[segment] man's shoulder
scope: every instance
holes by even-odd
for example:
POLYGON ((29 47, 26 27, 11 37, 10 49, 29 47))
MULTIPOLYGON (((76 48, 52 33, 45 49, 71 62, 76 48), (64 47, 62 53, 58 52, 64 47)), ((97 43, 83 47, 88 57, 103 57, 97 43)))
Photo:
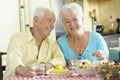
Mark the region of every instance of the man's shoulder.
POLYGON ((20 39, 25 38, 26 35, 25 32, 17 32, 19 33, 14 33, 11 38, 14 39, 20 39))
POLYGON ((17 33, 13 34, 14 35, 10 38, 10 42, 14 42, 15 44, 24 45, 26 42, 27 44, 27 37, 26 39, 27 35, 25 32, 21 32, 17 33))

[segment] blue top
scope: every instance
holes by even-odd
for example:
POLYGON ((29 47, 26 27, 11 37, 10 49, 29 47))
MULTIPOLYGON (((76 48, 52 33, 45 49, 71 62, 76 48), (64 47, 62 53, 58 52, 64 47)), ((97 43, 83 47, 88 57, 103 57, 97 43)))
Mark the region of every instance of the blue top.
POLYGON ((90 36, 88 44, 86 48, 81 56, 78 55, 70 48, 66 38, 67 34, 65 34, 62 36, 57 40, 58 44, 60 47, 63 53, 67 64, 68 64, 70 59, 72 59, 72 58, 81 60, 82 59, 87 59, 91 61, 96 61, 100 60, 96 57, 92 56, 92 53, 97 50, 103 50, 104 54, 105 53, 104 55, 107 59, 108 57, 109 52, 107 46, 104 39, 103 38, 99 33, 95 32, 90 32, 90 36))

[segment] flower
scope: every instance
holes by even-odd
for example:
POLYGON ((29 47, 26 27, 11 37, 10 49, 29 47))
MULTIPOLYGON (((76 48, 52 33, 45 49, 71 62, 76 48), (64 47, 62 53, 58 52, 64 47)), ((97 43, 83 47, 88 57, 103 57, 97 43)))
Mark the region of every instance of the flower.
POLYGON ((120 63, 116 61, 110 61, 100 64, 97 65, 97 72, 99 75, 100 73, 102 77, 106 77, 108 73, 109 74, 112 74, 112 76, 117 74, 118 76, 120 73, 120 63))
POLYGON ((98 65, 98 70, 97 68, 98 73, 119 73, 120 69, 120 63, 117 63, 113 61, 110 61, 105 63, 99 64, 98 65))

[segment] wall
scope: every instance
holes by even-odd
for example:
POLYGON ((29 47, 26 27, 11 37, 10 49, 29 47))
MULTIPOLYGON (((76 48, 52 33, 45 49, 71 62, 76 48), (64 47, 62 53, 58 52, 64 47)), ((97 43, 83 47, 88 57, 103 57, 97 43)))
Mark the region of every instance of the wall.
POLYGON ((120 7, 119 9, 120 0, 83 0, 84 2, 83 1, 84 7, 84 11, 86 23, 86 26, 88 30, 92 30, 92 22, 89 16, 89 11, 93 11, 91 10, 96 9, 97 13, 97 17, 98 23, 99 25, 103 25, 104 27, 104 33, 109 33, 109 27, 111 26, 110 21, 110 14, 112 14, 113 18, 113 23, 115 28, 114 32, 115 32, 117 27, 117 23, 116 18, 120 18, 120 7))
MULTIPOLYGON (((92 31, 93 29, 92 23, 92 19, 89 14, 91 10, 92 13, 93 9, 96 9, 97 14, 98 15, 98 1, 96 0, 82 0, 84 1, 83 4, 84 13, 85 19, 85 26, 87 30, 92 31)), ((100 18, 97 16, 97 20, 98 19, 100 18)))
POLYGON ((10 38, 14 33, 19 32, 20 32, 19 16, 19 13, 18 0, 11 0, 13 1, 9 0, 0 0, 0 11, 1 9, 0 14, 0 51, 6 51, 7 49, 8 43, 10 38))
POLYGON ((114 26, 116 29, 117 25, 116 18, 120 18, 120 7, 119 3, 120 5, 120 0, 99 0, 99 6, 98 4, 99 8, 99 19, 100 23, 104 25, 105 29, 104 32, 107 33, 109 32, 109 29, 108 29, 110 25, 110 17, 109 19, 110 15, 111 14, 112 14, 114 23, 114 26))

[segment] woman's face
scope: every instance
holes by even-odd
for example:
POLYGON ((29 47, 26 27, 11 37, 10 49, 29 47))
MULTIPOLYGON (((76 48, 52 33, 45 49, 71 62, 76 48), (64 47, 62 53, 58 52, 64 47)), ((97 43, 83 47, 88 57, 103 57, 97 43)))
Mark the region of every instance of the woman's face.
POLYGON ((71 11, 67 11, 64 15, 63 21, 66 31, 71 34, 77 34, 78 32, 78 31, 82 30, 83 21, 83 17, 76 16, 80 14, 77 14, 71 11))

